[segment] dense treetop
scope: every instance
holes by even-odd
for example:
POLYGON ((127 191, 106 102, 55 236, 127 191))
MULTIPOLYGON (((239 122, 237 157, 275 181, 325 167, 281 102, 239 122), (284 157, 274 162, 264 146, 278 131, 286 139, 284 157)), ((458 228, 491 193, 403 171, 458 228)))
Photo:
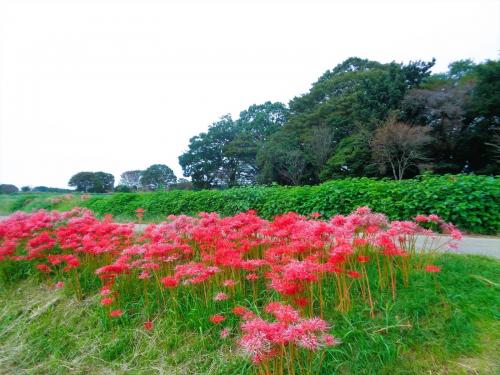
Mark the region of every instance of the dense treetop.
POLYGON ((394 178, 410 177, 427 170, 437 173, 450 173, 470 172, 492 174, 500 172, 498 160, 500 121, 500 61, 490 61, 477 65, 470 60, 463 60, 452 63, 446 73, 430 74, 435 60, 428 62, 418 61, 402 64, 393 62, 385 64, 355 57, 348 59, 322 75, 305 94, 296 97, 287 104, 267 102, 261 105, 253 105, 241 113, 237 120, 227 114, 211 125, 207 131, 191 138, 188 150, 178 158, 185 176, 191 178, 194 186, 200 188, 228 187, 256 183, 276 183, 289 185, 312 184, 333 178, 359 176, 392 177, 394 164, 405 172, 394 178), (417 134, 421 139, 415 143, 410 138, 417 134), (390 151, 392 155, 380 156, 390 151), (413 130, 407 127, 422 128, 413 130))

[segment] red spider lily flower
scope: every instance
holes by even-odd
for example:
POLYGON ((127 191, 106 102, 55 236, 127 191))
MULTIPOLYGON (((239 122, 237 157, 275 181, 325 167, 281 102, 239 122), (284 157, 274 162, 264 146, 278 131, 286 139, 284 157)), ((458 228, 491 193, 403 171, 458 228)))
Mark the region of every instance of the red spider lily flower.
POLYGON ((50 273, 51 272, 51 268, 48 265, 44 264, 40 264, 35 267, 42 272, 46 273, 50 273))
POLYGON ((356 279, 361 277, 361 274, 359 272, 355 271, 351 271, 353 270, 347 272, 347 275, 352 278, 356 278, 356 279))
POLYGON ((254 281, 259 279, 259 276, 255 273, 251 273, 247 275, 246 278, 249 281, 254 281))
POLYGON ((216 315, 212 315, 209 319, 213 324, 219 324, 226 320, 226 319, 223 315, 219 314, 214 314, 216 315))
POLYGON ((415 221, 419 223, 424 223, 429 221, 429 218, 427 216, 423 215, 418 215, 415 217, 415 221))
POLYGON ((102 296, 106 296, 111 294, 112 293, 111 289, 110 289, 107 287, 103 287, 100 292, 101 297, 102 296))
POLYGON ((428 219, 433 222, 438 223, 440 223, 442 221, 440 217, 438 215, 432 214, 428 216, 428 219))
POLYGON ((141 214, 145 212, 146 211, 142 208, 138 208, 134 211, 138 214, 141 214))
POLYGON ((114 300, 113 298, 104 298, 99 302, 104 306, 106 306, 111 304, 115 301, 114 300))
POLYGON ((353 243, 354 243, 355 246, 363 246, 367 244, 369 242, 366 239, 362 238, 356 238, 353 243))
POLYGON ((322 214, 318 212, 314 212, 310 214, 310 217, 313 219, 317 219, 321 217, 322 215, 322 214))
POLYGON ((309 304, 309 300, 307 298, 303 297, 298 297, 293 300, 296 305, 300 307, 304 307, 308 305, 309 304))
POLYGON ((215 301, 223 301, 228 299, 229 298, 227 294, 222 292, 220 292, 216 294, 213 299, 215 301))
POLYGON ((114 310, 112 310, 109 314, 109 315, 111 318, 115 318, 119 317, 123 315, 123 311, 118 309, 114 310))
POLYGON ((236 281, 235 281, 231 279, 228 279, 223 282, 223 286, 228 287, 234 287, 236 285, 236 281))
POLYGON ((361 263, 365 263, 369 262, 370 258, 369 256, 358 256, 357 259, 357 261, 361 263))
POLYGON ((428 265, 425 267, 425 271, 431 273, 439 273, 441 271, 441 267, 433 265, 428 265))
POLYGON ((145 330, 150 330, 152 329, 154 324, 153 323, 153 322, 149 320, 145 322, 144 322, 143 326, 145 330))
POLYGON ((61 281, 57 282, 54 286, 55 288, 59 289, 64 287, 65 283, 61 281))
POLYGON ((167 288, 172 288, 177 286, 178 284, 178 280, 174 277, 165 277, 161 279, 162 284, 167 288))

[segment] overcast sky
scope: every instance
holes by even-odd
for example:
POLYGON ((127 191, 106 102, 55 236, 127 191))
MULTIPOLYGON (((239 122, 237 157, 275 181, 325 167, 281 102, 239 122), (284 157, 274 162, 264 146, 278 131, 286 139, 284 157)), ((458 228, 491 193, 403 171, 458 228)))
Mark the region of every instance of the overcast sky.
POLYGON ((272 1, 154 1, 72 0, 50 1, 0 0, 0 183, 65 187, 70 177, 78 171, 103 171, 113 173, 117 183, 124 170, 143 169, 154 163, 168 164, 179 178, 182 174, 177 158, 187 147, 189 138, 207 129, 210 124, 226 113, 237 117, 240 111, 268 100, 287 102, 296 95, 307 92, 311 84, 324 72, 352 55, 384 62, 438 59, 434 71, 443 71, 451 61, 470 57, 477 62, 500 57, 500 0, 444 1, 272 1))

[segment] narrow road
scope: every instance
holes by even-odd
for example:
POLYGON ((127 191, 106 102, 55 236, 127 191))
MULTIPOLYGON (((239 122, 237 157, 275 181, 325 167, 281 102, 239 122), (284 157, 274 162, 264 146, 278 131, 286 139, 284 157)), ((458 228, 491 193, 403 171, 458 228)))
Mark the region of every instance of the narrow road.
MULTIPOLYGON (((498 258, 500 258, 500 237, 494 236, 464 236, 462 240, 458 242, 458 248, 455 250, 444 250, 448 252, 460 254, 483 255, 498 258)), ((138 232, 143 231, 148 224, 135 224, 135 230, 138 232)), ((423 237, 419 237, 417 241, 417 246, 423 243, 424 239, 423 237)), ((447 240, 448 236, 438 236, 443 239, 443 242, 447 240)), ((0 216, 0 221, 8 217, 6 216, 0 216)))
MULTIPOLYGON (((500 258, 500 237, 494 236, 464 236, 462 240, 458 242, 458 249, 443 249, 443 251, 458 254, 481 255, 500 258)), ((149 224, 135 224, 135 228, 136 232, 141 232, 149 224)), ((444 243, 450 239, 449 236, 439 235, 440 243, 444 243)), ((422 236, 418 236, 417 242, 417 246, 421 246, 426 238, 422 236)))

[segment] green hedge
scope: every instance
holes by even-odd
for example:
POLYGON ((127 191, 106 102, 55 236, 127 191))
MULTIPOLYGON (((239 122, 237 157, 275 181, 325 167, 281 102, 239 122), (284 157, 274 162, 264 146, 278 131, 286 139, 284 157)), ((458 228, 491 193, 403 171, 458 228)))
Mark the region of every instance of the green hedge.
POLYGON ((252 209, 256 209, 261 217, 268 218, 286 212, 293 211, 303 214, 319 212, 327 218, 337 213, 344 214, 349 213, 359 206, 369 206, 375 211, 384 213, 391 219, 409 219, 420 213, 434 213, 455 224, 463 230, 475 233, 494 234, 500 232, 500 179, 486 176, 460 175, 447 175, 443 176, 423 176, 416 179, 400 181, 357 178, 330 181, 317 186, 289 187, 248 187, 223 190, 179 191, 148 193, 123 193, 104 196, 94 196, 82 204, 100 214, 108 213, 123 217, 133 217, 136 209, 142 206, 146 211, 145 219, 163 217, 169 214, 183 214, 192 215, 202 212, 217 212, 225 216, 252 209))

